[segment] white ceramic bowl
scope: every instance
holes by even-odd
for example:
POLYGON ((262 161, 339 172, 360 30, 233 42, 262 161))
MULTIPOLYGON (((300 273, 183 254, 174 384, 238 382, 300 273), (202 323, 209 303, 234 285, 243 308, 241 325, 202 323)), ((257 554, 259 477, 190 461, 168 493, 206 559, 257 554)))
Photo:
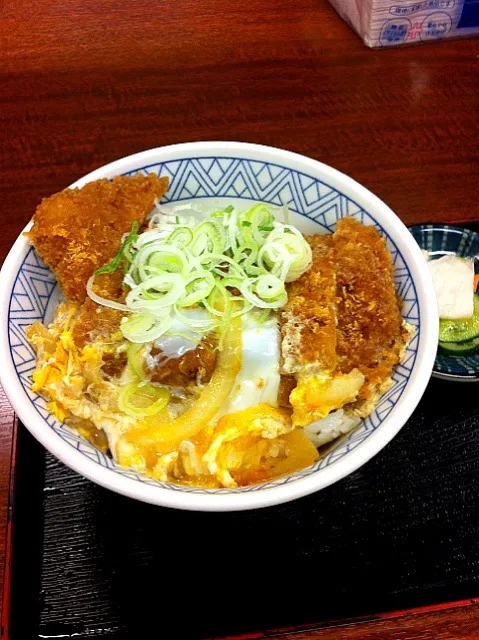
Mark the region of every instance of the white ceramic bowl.
POLYGON ((262 201, 277 205, 287 203, 293 213, 293 222, 304 232, 332 232, 337 219, 349 215, 376 226, 386 238, 394 260, 396 283, 404 304, 404 317, 417 328, 404 360, 395 370, 393 387, 383 396, 376 409, 356 430, 334 445, 329 453, 312 467, 265 484, 232 490, 202 490, 158 482, 118 466, 108 457, 57 421, 48 411, 44 400, 30 390, 30 376, 34 366, 34 355, 25 338, 24 329, 35 320, 50 321, 59 296, 59 289, 52 275, 22 236, 18 238, 4 264, 0 276, 0 347, 1 379, 8 397, 23 423, 46 448, 71 468, 98 484, 138 500, 181 509, 223 511, 250 509, 282 503, 319 490, 348 475, 369 460, 393 438, 414 410, 429 380, 436 351, 438 318, 429 271, 418 247, 406 227, 386 205, 366 189, 345 175, 317 161, 279 149, 242 143, 200 142, 153 149, 118 160, 87 175, 72 186, 81 186, 92 180, 124 174, 155 172, 169 176, 171 182, 165 201, 174 202, 198 198, 215 198, 226 204, 234 200, 262 201))

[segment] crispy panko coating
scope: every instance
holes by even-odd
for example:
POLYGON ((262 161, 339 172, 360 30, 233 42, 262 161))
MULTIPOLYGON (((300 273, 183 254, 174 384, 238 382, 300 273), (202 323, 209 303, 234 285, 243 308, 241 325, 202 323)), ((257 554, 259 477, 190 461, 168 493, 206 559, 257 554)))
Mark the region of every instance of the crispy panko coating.
POLYGON ((390 255, 386 248, 385 241, 374 227, 363 225, 353 219, 342 219, 338 223, 333 237, 336 250, 336 271, 338 298, 338 338, 337 347, 341 371, 352 367, 373 366, 383 359, 384 352, 389 349, 394 338, 400 333, 402 321, 394 281, 394 271, 390 255))
POLYGON ((281 315, 283 368, 283 374, 294 374, 298 383, 289 396, 293 409, 293 423, 300 426, 324 417, 331 411, 343 406, 361 417, 368 415, 386 389, 390 386, 393 367, 401 360, 411 329, 403 321, 394 282, 394 270, 385 241, 374 227, 366 226, 351 218, 338 220, 335 233, 329 236, 311 236, 307 239, 313 251, 313 262, 310 270, 288 287, 288 303, 281 315))
POLYGON ((79 189, 67 189, 43 200, 36 210, 31 231, 26 234, 30 242, 54 273, 66 298, 82 302, 86 296, 86 284, 93 271, 111 260, 117 253, 120 247, 122 236, 130 230, 135 220, 141 225, 156 201, 164 195, 168 186, 168 179, 149 174, 115 178, 111 181, 105 179, 92 182, 79 189))
POLYGON ((338 369, 345 374, 357 367, 367 379, 359 394, 356 408, 367 415, 371 409, 368 402, 387 388, 393 368, 400 360, 409 336, 409 331, 401 316, 401 303, 397 295, 394 282, 394 268, 384 239, 373 226, 365 226, 351 218, 338 221, 333 238, 336 251, 336 282, 338 297, 338 316, 337 339, 338 369))
POLYGON ((311 268, 297 280, 288 286, 288 302, 281 314, 282 326, 282 340, 283 374, 295 374, 310 366, 321 371, 333 371, 336 365, 336 314, 335 310, 336 294, 335 253, 332 235, 315 235, 307 238, 312 250, 313 261, 311 268))
MULTIPOLYGON (((111 341, 111 336, 119 330, 121 319, 128 314, 121 311, 99 305, 89 298, 86 298, 72 324, 71 332, 76 345, 80 347, 98 340, 104 341, 111 341)), ((94 292, 105 298, 123 302, 126 295, 125 289, 122 284, 123 271, 120 267, 113 273, 96 276, 94 283, 94 292)))
POLYGON ((111 341, 112 335, 118 332, 122 317, 128 315, 118 310, 108 308, 97 304, 88 298, 83 304, 72 323, 71 333, 76 345, 81 348, 86 344, 95 342, 98 340, 105 341, 111 341))

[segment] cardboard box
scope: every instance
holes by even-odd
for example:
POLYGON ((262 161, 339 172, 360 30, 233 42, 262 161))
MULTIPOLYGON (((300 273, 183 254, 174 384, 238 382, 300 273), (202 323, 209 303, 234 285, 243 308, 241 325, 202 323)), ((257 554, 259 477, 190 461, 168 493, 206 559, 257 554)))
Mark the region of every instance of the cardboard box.
POLYGON ((427 42, 440 39, 479 35, 479 0, 329 0, 343 18, 351 25, 369 47, 380 47, 427 42))

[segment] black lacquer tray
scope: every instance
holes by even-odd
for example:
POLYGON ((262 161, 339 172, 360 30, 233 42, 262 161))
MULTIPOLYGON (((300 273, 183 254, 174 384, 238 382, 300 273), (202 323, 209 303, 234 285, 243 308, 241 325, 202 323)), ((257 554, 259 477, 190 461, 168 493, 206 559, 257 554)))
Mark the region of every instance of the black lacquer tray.
POLYGON ((175 638, 196 639, 247 634, 270 635, 274 629, 329 624, 388 611, 479 596, 479 397, 476 383, 460 384, 432 379, 415 413, 399 434, 381 453, 351 476, 314 495, 277 507, 231 514, 181 512, 139 503, 101 488, 78 476, 43 450, 21 424, 17 433, 13 509, 8 631, 9 640, 48 638, 175 638))

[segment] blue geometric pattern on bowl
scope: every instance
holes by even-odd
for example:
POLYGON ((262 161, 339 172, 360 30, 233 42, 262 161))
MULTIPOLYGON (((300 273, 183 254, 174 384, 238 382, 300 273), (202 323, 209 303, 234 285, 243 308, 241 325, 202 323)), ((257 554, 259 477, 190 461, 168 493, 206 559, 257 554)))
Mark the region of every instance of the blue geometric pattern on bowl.
MULTIPOLYGON (((428 252, 433 259, 449 254, 455 254, 467 258, 475 259, 475 272, 479 273, 479 234, 468 229, 442 224, 430 224, 426 225, 418 225, 411 227, 410 231, 420 247, 428 252)), ((438 351, 435 362, 433 371, 443 376, 459 377, 473 379, 479 378, 479 352, 465 357, 449 356, 438 351)))
POLYGON ((395 265, 395 281, 399 293, 404 302, 403 317, 417 328, 402 363, 396 367, 393 377, 393 385, 382 398, 374 412, 351 433, 333 445, 326 455, 313 466, 290 476, 259 485, 228 490, 216 490, 198 489, 163 483, 119 466, 109 457, 96 449, 84 439, 57 421, 47 409, 44 399, 30 390, 31 376, 36 358, 25 336, 25 328, 36 320, 50 321, 59 293, 55 279, 33 249, 29 250, 17 274, 9 307, 9 338, 12 357, 21 383, 38 412, 61 438, 84 455, 105 467, 124 476, 155 486, 160 486, 181 492, 201 494, 219 491, 223 493, 249 492, 289 483, 336 463, 368 438, 391 412, 402 394, 415 363, 419 339, 420 311, 415 287, 407 266, 399 250, 386 233, 369 214, 340 192, 311 176, 276 164, 228 157, 199 157, 154 164, 140 168, 127 174, 154 172, 170 178, 170 188, 163 202, 176 202, 193 198, 217 197, 256 200, 279 206, 286 203, 291 210, 318 222, 325 231, 333 232, 337 220, 348 215, 368 224, 374 224, 386 238, 395 265))

